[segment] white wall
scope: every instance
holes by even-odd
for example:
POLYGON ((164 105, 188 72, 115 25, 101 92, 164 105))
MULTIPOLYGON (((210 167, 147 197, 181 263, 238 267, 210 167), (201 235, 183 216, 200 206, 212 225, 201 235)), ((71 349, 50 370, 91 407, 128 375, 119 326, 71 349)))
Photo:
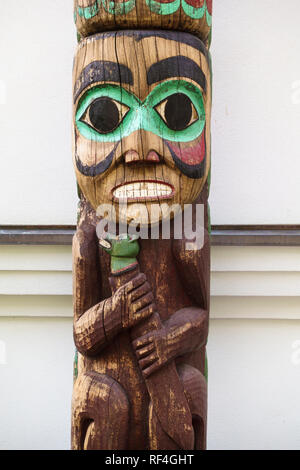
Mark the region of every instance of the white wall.
POLYGON ((279 224, 300 223, 300 187, 299 183, 300 163, 300 37, 299 28, 300 4, 298 0, 214 0, 214 16, 212 52, 214 67, 213 98, 213 151, 211 203, 213 224, 279 224))
POLYGON ((72 63, 76 42, 76 32, 73 23, 73 0, 28 0, 25 2, 17 1, 12 11, 11 2, 1 2, 0 31, 0 79, 5 86, 6 92, 0 105, 0 139, 1 171, 0 224, 48 224, 75 224, 77 197, 72 165, 71 152, 72 63))
POLYGON ((72 364, 74 353, 72 333, 72 320, 68 318, 53 319, 45 318, 0 318, 0 338, 5 347, 5 358, 0 356, 0 414, 1 418, 0 433, 0 449, 6 450, 15 449, 29 450, 60 449, 70 449, 70 429, 72 378, 72 364))
MULTIPOLYGON (((300 321, 277 320, 211 320, 208 354, 209 360, 209 400, 208 445, 210 449, 241 450, 263 450, 300 449, 300 402, 299 398, 300 376, 300 321)), ((255 305, 259 312, 259 302, 255 305)))
MULTIPOLYGON (((212 129, 213 143, 213 163, 211 201, 212 220, 214 224, 277 224, 300 223, 300 187, 299 183, 300 163, 299 127, 300 109, 300 51, 299 28, 300 5, 298 0, 252 0, 214 0, 214 18, 212 51, 214 71, 214 89, 212 129)), ((0 132, 1 176, 0 221, 5 224, 74 224, 76 215, 76 190, 71 160, 71 71, 76 38, 72 9, 73 0, 28 0, 18 3, 13 12, 14 20, 10 21, 12 13, 10 2, 2 2, 0 22, 0 92, 0 132), (2 93, 6 86, 6 98, 2 93)))

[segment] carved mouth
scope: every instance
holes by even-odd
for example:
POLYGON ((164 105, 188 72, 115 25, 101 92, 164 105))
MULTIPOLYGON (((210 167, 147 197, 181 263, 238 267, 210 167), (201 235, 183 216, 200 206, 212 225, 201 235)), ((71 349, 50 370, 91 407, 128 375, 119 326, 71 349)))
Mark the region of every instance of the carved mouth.
POLYGON ((112 193, 115 200, 152 200, 154 201, 158 199, 168 199, 173 197, 174 191, 173 187, 165 182, 155 181, 134 181, 120 185, 113 189, 112 193))

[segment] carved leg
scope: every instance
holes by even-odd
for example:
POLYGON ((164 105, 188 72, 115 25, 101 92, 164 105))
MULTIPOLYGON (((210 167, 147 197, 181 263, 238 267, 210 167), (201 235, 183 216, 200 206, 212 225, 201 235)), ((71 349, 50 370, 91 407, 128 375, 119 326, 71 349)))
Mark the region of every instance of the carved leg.
MULTIPOLYGON (((192 415, 194 432, 194 449, 189 450, 205 450, 206 446, 206 433, 207 411, 207 384, 205 378, 200 371, 189 365, 183 364, 178 367, 178 373, 184 387, 184 391, 192 415)), ((153 404, 150 402, 149 411, 149 446, 151 450, 180 450, 176 444, 164 431, 153 408, 153 404)))
POLYGON ((207 383, 205 378, 199 370, 187 364, 182 364, 177 367, 179 376, 183 384, 186 397, 192 414, 193 424, 195 435, 195 450, 206 450, 206 434, 207 412, 207 383))
POLYGON ((181 450, 179 446, 168 436, 161 425, 153 406, 153 402, 150 402, 149 409, 149 450, 181 450))
POLYGON ((129 417, 129 404, 127 396, 125 392, 117 382, 108 376, 94 372, 82 374, 77 378, 73 393, 72 426, 72 450, 125 450, 127 442, 129 417))

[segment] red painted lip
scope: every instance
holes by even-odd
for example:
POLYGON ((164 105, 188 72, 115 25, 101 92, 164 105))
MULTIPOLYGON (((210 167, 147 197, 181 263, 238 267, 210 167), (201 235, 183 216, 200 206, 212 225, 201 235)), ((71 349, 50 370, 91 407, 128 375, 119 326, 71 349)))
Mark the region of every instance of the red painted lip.
POLYGON ((166 199, 172 199, 175 193, 174 187, 170 184, 164 181, 159 180, 155 180, 137 180, 131 181, 124 183, 118 185, 112 189, 112 197, 114 202, 118 202, 127 200, 127 202, 144 201, 156 201, 166 199), (138 184, 138 183, 142 183, 153 184, 161 185, 171 189, 170 193, 161 195, 138 196, 118 197, 114 194, 116 190, 122 187, 126 187, 126 186, 138 184))

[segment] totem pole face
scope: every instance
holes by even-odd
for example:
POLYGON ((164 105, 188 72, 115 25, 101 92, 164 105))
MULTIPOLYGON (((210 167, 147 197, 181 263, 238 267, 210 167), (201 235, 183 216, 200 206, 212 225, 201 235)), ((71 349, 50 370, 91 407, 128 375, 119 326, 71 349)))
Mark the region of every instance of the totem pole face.
POLYGON ((142 32, 103 33, 84 40, 79 44, 74 66, 74 162, 77 179, 83 194, 96 210, 100 204, 112 204, 118 213, 119 204, 126 200, 129 207, 143 202, 147 206, 157 203, 178 204, 182 207, 195 201, 199 195, 207 178, 210 165, 210 112, 211 104, 210 71, 206 50, 200 40, 184 33, 142 32))

